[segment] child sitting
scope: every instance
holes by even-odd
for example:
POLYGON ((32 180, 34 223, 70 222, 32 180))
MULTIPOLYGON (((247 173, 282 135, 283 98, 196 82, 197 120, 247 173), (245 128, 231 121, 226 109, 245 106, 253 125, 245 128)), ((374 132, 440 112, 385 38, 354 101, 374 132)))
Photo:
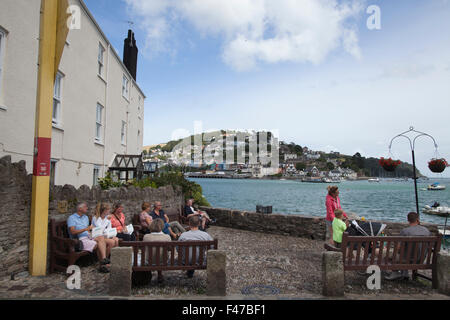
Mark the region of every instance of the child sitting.
POLYGON ((336 247, 340 248, 342 241, 342 237, 349 224, 348 220, 346 219, 344 223, 343 218, 343 210, 339 209, 334 210, 335 217, 332 223, 333 235, 333 240, 336 247))

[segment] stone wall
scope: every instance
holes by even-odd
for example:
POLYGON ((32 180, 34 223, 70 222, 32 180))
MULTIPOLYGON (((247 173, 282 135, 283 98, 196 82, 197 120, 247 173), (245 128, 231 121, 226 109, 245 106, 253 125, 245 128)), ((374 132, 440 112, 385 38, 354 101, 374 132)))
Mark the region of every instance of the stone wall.
MULTIPOLYGON (((294 236, 320 240, 325 240, 326 234, 326 224, 324 218, 309 216, 289 214, 264 214, 248 211, 243 211, 218 208, 200 207, 201 210, 207 211, 209 215, 217 220, 217 225, 219 226, 266 233, 294 236)), ((408 226, 408 223, 386 222, 381 222, 387 225, 385 233, 390 236, 398 235, 402 229, 408 226)), ((426 226, 433 234, 438 235, 437 225, 421 223, 426 226)))
MULTIPOLYGON (((32 175, 27 174, 25 162, 11 163, 11 157, 7 156, 0 159, 0 278, 28 270, 28 255, 31 203, 32 175)), ((141 205, 143 201, 153 202, 161 201, 164 209, 178 207, 184 203, 181 187, 166 186, 158 189, 148 188, 142 189, 133 187, 125 188, 117 188, 109 190, 102 190, 98 186, 91 188, 85 185, 77 189, 69 184, 64 186, 55 186, 50 189, 49 206, 49 219, 66 220, 71 214, 75 212, 77 203, 83 201, 89 205, 89 214, 93 214, 96 204, 101 201, 113 204, 120 201, 123 205, 127 223, 131 223, 132 215, 141 212, 141 205)))

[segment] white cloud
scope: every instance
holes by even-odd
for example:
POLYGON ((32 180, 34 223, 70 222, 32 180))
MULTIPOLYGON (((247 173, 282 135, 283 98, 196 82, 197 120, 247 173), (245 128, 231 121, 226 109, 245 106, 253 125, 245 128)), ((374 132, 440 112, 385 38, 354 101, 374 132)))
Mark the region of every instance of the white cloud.
POLYGON ((222 57, 225 63, 240 71, 251 69, 262 63, 299 62, 321 63, 331 51, 341 48, 359 60, 361 56, 355 24, 357 16, 363 13, 363 0, 348 0, 342 3, 335 0, 123 0, 127 3, 131 15, 140 20, 141 25, 147 32, 147 49, 154 53, 173 52, 175 44, 172 39, 175 39, 180 27, 184 24, 191 26, 204 37, 212 36, 219 37, 223 42, 222 57))

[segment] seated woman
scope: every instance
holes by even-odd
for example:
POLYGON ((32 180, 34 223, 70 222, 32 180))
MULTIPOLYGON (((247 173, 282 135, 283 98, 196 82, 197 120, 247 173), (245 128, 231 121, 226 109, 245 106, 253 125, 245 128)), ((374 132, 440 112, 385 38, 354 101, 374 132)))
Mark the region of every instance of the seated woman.
MULTIPOLYGON (((92 223, 91 223, 94 228, 101 227, 104 235, 108 229, 112 229, 110 211, 110 206, 105 203, 100 203, 96 205, 95 215, 92 219, 92 223)), ((107 257, 109 257, 111 249, 118 246, 119 240, 116 236, 108 239, 105 235, 105 241, 107 244, 107 257)))
POLYGON ((153 219, 152 218, 149 214, 149 213, 151 209, 151 204, 147 202, 144 202, 142 205, 142 211, 139 215, 139 219, 141 227, 142 227, 141 231, 144 235, 150 233, 150 229, 149 228, 151 224, 153 219))
POLYGON ((192 216, 198 216, 201 222, 201 230, 205 230, 207 222, 208 223, 214 223, 214 222, 205 211, 196 211, 193 207, 193 201, 192 199, 188 199, 184 208, 184 215, 188 221, 192 216))
POLYGON ((114 207, 114 209, 111 216, 111 223, 112 227, 117 229, 117 237, 125 241, 136 241, 136 237, 135 237, 134 233, 130 234, 128 234, 127 229, 125 223, 125 216, 123 212, 123 206, 121 203, 117 203, 114 207))
MULTIPOLYGON (((158 219, 153 220, 150 226, 150 234, 146 234, 143 239, 144 242, 167 242, 171 241, 171 237, 163 232, 163 230, 165 226, 165 224, 163 220, 158 218, 158 219)), ((160 283, 164 281, 161 271, 158 271, 158 282, 160 283)), ((156 260, 156 250, 154 250, 152 254, 152 258, 153 264, 156 260)), ((163 250, 161 247, 160 252, 160 257, 163 257, 163 250)), ((148 260, 149 254, 150 253, 146 252, 146 256, 148 260)), ((148 263, 148 261, 145 262, 148 263)))

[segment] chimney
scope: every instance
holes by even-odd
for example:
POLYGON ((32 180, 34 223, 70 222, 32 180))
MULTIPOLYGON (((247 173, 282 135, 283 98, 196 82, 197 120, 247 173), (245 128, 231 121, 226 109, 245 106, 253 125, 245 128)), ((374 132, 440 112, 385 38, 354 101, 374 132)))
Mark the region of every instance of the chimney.
POLYGON ((132 30, 128 30, 128 36, 124 41, 124 46, 123 61, 125 65, 136 82, 137 65, 138 51, 138 50, 134 36, 134 32, 132 30))

